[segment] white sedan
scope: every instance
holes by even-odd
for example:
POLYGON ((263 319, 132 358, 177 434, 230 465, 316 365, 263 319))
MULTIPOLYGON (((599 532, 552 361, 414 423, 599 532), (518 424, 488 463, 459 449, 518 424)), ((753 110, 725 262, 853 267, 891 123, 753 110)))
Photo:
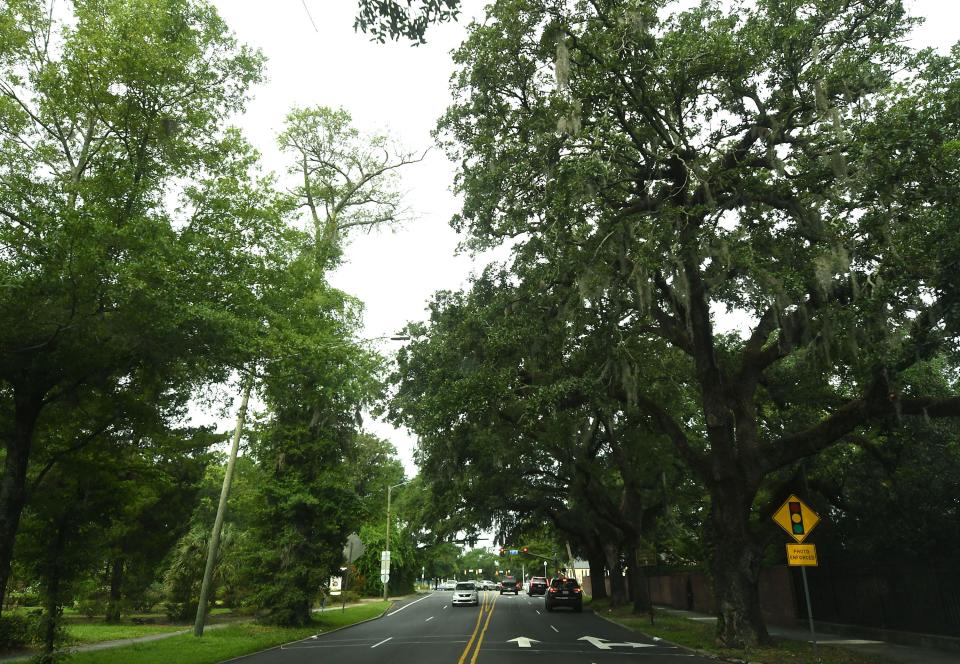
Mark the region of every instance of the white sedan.
POLYGON ((473 581, 457 582, 452 594, 452 602, 453 606, 461 605, 463 604, 477 606, 479 603, 479 596, 477 592, 476 584, 473 581))

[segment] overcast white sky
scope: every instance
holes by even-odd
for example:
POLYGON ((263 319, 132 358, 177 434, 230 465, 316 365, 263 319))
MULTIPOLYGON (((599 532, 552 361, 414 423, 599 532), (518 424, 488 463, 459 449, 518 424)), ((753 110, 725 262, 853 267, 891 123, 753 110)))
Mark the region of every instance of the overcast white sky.
MULTIPOLYGON (((255 89, 246 113, 236 120, 252 143, 263 153, 266 168, 281 174, 287 165, 275 147, 275 138, 290 107, 320 105, 347 108, 361 132, 386 129, 409 149, 423 150, 432 144, 430 132, 449 102, 448 81, 453 69, 449 52, 463 40, 470 18, 482 19, 484 0, 463 0, 463 16, 457 24, 430 27, 427 44, 415 48, 405 43, 376 44, 352 29, 356 0, 213 0, 221 14, 240 40, 259 49, 267 56, 267 82, 255 89)), ((348 263, 331 278, 334 285, 366 302, 364 337, 390 336, 411 320, 424 319, 426 302, 437 289, 458 289, 481 262, 454 253, 459 239, 447 223, 459 205, 450 190, 454 168, 436 148, 423 163, 408 167, 402 174, 407 203, 415 217, 401 230, 356 238, 347 250, 348 263)), ((928 20, 915 34, 915 44, 946 50, 959 37, 955 26, 960 25, 960 0, 906 0, 913 13, 928 20)), ((367 428, 396 444, 409 475, 417 473, 411 458, 414 442, 409 434, 383 423, 369 422, 367 428)), ((226 419, 221 426, 228 429, 232 424, 226 419)))

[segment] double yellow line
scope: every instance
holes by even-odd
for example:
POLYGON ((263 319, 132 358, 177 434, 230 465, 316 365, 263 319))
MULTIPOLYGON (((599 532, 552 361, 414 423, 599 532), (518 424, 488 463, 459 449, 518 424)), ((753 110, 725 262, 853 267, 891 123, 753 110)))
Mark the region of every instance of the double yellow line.
POLYGON ((488 597, 494 593, 487 592, 483 592, 483 600, 479 612, 477 622, 470 639, 467 644, 457 664, 465 664, 472 648, 473 653, 469 660, 470 664, 475 664, 483 640, 491 619, 498 594, 490 598, 488 597), (484 622, 484 614, 486 614, 486 619, 484 622))

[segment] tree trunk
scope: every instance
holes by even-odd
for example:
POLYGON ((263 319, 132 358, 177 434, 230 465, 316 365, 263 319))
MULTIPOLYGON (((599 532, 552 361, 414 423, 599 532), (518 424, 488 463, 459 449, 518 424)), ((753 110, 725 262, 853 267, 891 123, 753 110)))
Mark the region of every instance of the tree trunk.
POLYGON ((27 471, 33 436, 36 424, 42 405, 42 399, 38 397, 28 398, 23 395, 22 390, 14 389, 14 412, 12 429, 5 442, 6 456, 4 462, 3 476, 0 480, 0 613, 4 604, 6 588, 9 579, 15 539, 25 501, 27 471))
POLYGON ((607 599, 608 595, 606 590, 605 575, 605 558, 602 547, 596 546, 588 549, 591 585, 591 592, 593 600, 602 600, 607 599))
POLYGON ((652 612, 652 605, 650 598, 646 570, 637 563, 637 549, 630 548, 628 551, 628 559, 630 563, 627 569, 629 581, 629 589, 634 613, 645 614, 652 612))
POLYGON ((715 538, 713 548, 714 553, 713 566, 715 592, 719 610, 716 635, 717 645, 730 648, 743 648, 770 644, 771 640, 767 632, 760 608, 759 593, 760 552, 749 530, 749 516, 754 492, 738 482, 732 481, 716 485, 712 493, 712 532, 721 536, 715 538))
POLYGON ((611 544, 604 544, 603 547, 610 576, 611 585, 610 594, 610 602, 611 606, 619 606, 625 604, 627 600, 627 593, 621 565, 619 548, 611 544))
POLYGON ((61 620, 62 602, 60 595, 61 591, 62 576, 61 561, 66 537, 64 521, 65 517, 61 517, 57 525, 55 534, 46 553, 48 559, 44 566, 43 577, 44 594, 43 599, 44 613, 42 625, 42 633, 43 649, 39 661, 44 664, 55 661, 54 654, 56 645, 58 628, 61 620))
POLYGON ((111 568, 111 574, 110 593, 105 616, 106 623, 119 623, 121 618, 121 610, 120 603, 122 592, 122 583, 124 571, 124 562, 122 558, 117 558, 112 561, 111 568))

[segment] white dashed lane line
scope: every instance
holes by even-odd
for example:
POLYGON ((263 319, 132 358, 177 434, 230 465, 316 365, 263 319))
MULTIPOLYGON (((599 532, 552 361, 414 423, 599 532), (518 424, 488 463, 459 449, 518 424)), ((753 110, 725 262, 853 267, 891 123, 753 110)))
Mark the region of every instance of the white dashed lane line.
POLYGON ((371 649, 383 644, 392 639, 394 637, 387 637, 387 638, 371 646, 371 649))

